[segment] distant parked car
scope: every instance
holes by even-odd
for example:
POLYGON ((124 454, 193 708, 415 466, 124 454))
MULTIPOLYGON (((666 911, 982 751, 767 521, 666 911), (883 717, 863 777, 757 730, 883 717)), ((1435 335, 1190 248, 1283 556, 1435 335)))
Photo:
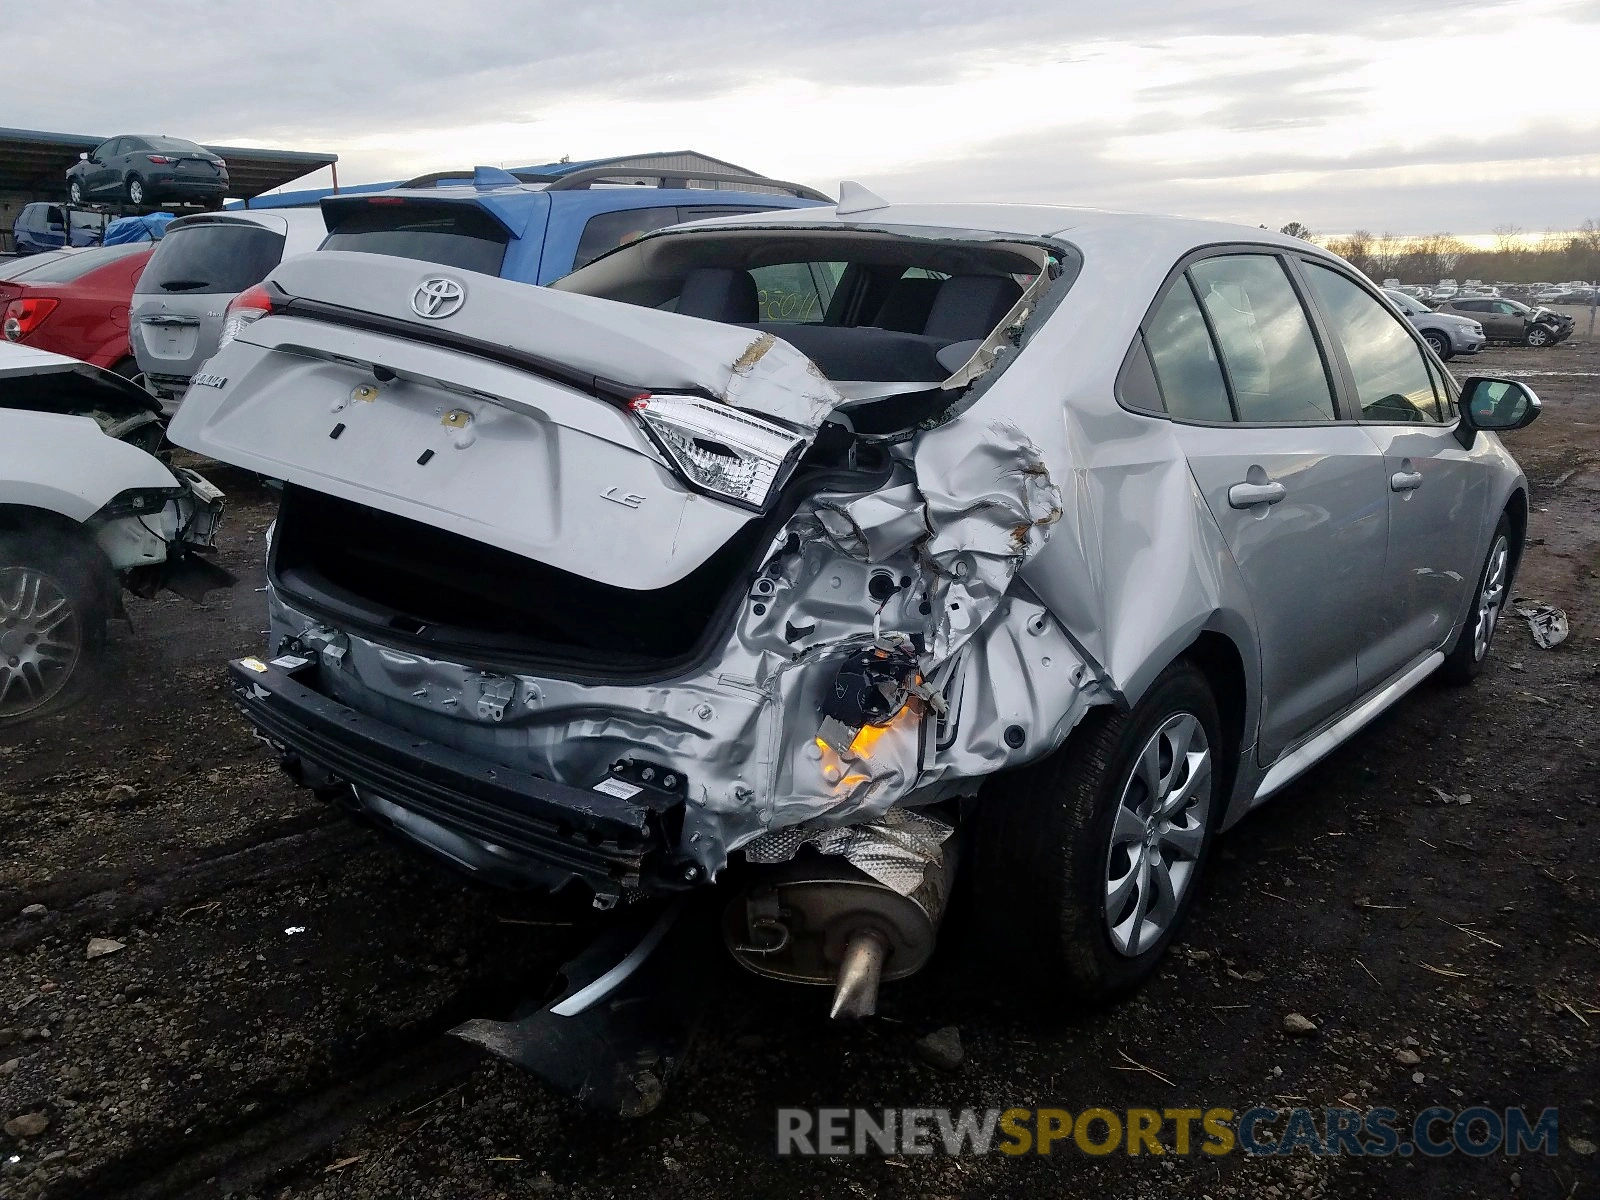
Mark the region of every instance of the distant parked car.
POLYGON ((0 280, 0 333, 5 340, 76 358, 130 377, 138 371, 129 348, 129 311, 134 285, 154 249, 148 243, 91 248, 45 262, 11 280, 0 280))
POLYGON ((70 209, 64 205, 44 202, 26 204, 15 219, 12 231, 15 248, 19 254, 33 254, 61 248, 69 245, 79 247, 97 244, 103 237, 106 221, 104 214, 70 209))
POLYGON ((1573 326, 1572 318, 1543 307, 1534 308, 1515 300, 1491 297, 1458 297, 1440 306, 1438 312, 1463 316, 1479 321, 1489 339, 1507 341, 1539 347, 1555 344, 1570 336, 1573 326))
POLYGON ((0 726, 46 713, 71 697, 103 640, 108 620, 122 613, 123 590, 149 598, 165 588, 199 602, 209 589, 231 585, 233 576, 207 559, 223 509, 223 495, 195 471, 166 465, 155 456, 164 436, 155 400, 133 383, 83 362, 23 346, 0 344, 0 444, 9 450, 0 460, 0 726))
POLYGON ((235 295, 258 284, 284 258, 314 250, 327 234, 320 211, 313 208, 231 212, 182 217, 170 224, 135 286, 130 337, 132 351, 148 387, 162 400, 168 412, 174 411, 199 367, 218 348, 229 303, 235 295))
POLYGON ((125 135, 110 139, 92 151, 80 155, 80 161, 67 171, 68 195, 73 203, 111 199, 141 206, 165 200, 212 203, 219 207, 227 192, 228 176, 224 160, 194 142, 165 136, 125 135))
POLYGON ((1486 343, 1485 331, 1476 320, 1447 313, 1436 313, 1413 297, 1398 289, 1384 289, 1385 294, 1408 319, 1441 359, 1448 360, 1458 354, 1477 354, 1486 343))

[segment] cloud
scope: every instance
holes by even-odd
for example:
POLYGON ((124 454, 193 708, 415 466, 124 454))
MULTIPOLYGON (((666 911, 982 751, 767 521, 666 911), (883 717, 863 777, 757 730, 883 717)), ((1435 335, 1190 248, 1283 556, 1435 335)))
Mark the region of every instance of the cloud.
POLYGON ((932 196, 1087 200, 1139 208, 1246 212, 1299 204, 1293 215, 1324 226, 1349 210, 1369 212, 1359 223, 1433 226, 1428 206, 1461 215, 1457 228, 1566 221, 1594 165, 1581 150, 1600 141, 1600 117, 1588 99, 1600 38, 1595 5, 1577 0, 1524 0, 1511 4, 1434 0, 1425 21, 1382 0, 1303 5, 1237 0, 1148 0, 1117 5, 1035 0, 808 0, 680 0, 675 5, 571 0, 283 0, 268 7, 181 0, 135 11, 120 0, 76 0, 44 21, 11 28, 4 53, 9 124, 90 133, 167 132, 216 143, 335 150, 348 183, 484 162, 507 164, 689 146, 776 175, 828 187, 847 174, 932 196), (1535 78, 1540 86, 1503 86, 1492 104, 1454 102, 1454 81, 1535 78), (1524 192, 1500 184, 1505 166, 1536 161, 1524 192), (1424 163, 1435 173, 1419 181, 1403 173, 1424 163), (113 59, 137 70, 100 69, 113 59))

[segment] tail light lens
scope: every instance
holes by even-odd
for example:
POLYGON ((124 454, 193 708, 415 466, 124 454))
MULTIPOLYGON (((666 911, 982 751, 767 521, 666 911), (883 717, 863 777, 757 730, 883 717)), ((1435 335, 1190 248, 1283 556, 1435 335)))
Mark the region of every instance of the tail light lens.
POLYGON ((780 488, 807 445, 807 439, 786 428, 731 407, 698 398, 678 395, 649 395, 636 397, 628 403, 649 436, 685 481, 696 489, 756 511, 764 509, 780 488))
POLYGON ((266 287, 259 284, 237 294, 226 308, 218 348, 225 347, 239 335, 246 326, 272 312, 272 296, 266 287))
POLYGON ((6 306, 0 322, 5 338, 12 342, 18 342, 33 332, 57 306, 58 302, 54 298, 15 299, 6 306))
POLYGON ((170 164, 177 161, 169 156, 153 154, 145 155, 150 163, 157 164, 170 164))

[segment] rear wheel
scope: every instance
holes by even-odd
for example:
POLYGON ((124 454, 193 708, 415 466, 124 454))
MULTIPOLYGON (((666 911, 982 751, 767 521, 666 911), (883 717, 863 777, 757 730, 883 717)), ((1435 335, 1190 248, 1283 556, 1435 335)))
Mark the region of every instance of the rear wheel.
POLYGON ((1464 685, 1473 681, 1482 669, 1506 602, 1511 579, 1512 564, 1509 520, 1503 513, 1494 532, 1489 551, 1479 577, 1472 610, 1438 672, 1438 677, 1447 684, 1464 685))
POLYGON ((144 182, 137 174, 128 176, 126 184, 126 192, 129 203, 135 206, 143 206, 146 201, 146 187, 144 182))
POLYGON ((1193 902, 1220 810, 1223 744, 1215 701, 1202 673, 1185 661, 1164 671, 1130 714, 1103 708, 1091 713, 1063 748, 1040 763, 996 780, 978 805, 974 869, 976 912, 986 944, 1000 951, 1006 968, 1023 975, 1051 996, 1087 1003, 1105 1002, 1135 987, 1153 972, 1193 902))
POLYGON ((1423 338, 1441 359, 1446 361, 1453 357, 1453 352, 1448 338, 1441 332, 1434 330, 1429 330, 1423 332, 1423 338))
POLYGON ((1549 344, 1551 340, 1550 330, 1541 325, 1533 325, 1526 331, 1525 338, 1526 344, 1531 347, 1540 348, 1549 344))
POLYGON ((104 636, 107 587, 102 568, 88 550, 58 537, 0 533, 0 726, 39 716, 73 699, 104 636))

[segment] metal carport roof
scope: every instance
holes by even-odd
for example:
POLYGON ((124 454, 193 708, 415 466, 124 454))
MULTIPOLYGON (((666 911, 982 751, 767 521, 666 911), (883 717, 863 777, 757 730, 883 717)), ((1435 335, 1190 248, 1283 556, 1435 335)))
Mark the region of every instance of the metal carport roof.
MULTIPOLYGON (((65 193, 66 173, 81 152, 93 149, 112 135, 98 136, 5 128, 0 128, 0 192, 65 193)), ((337 154, 214 145, 205 147, 227 161, 231 197, 253 197, 337 162, 337 154)))

